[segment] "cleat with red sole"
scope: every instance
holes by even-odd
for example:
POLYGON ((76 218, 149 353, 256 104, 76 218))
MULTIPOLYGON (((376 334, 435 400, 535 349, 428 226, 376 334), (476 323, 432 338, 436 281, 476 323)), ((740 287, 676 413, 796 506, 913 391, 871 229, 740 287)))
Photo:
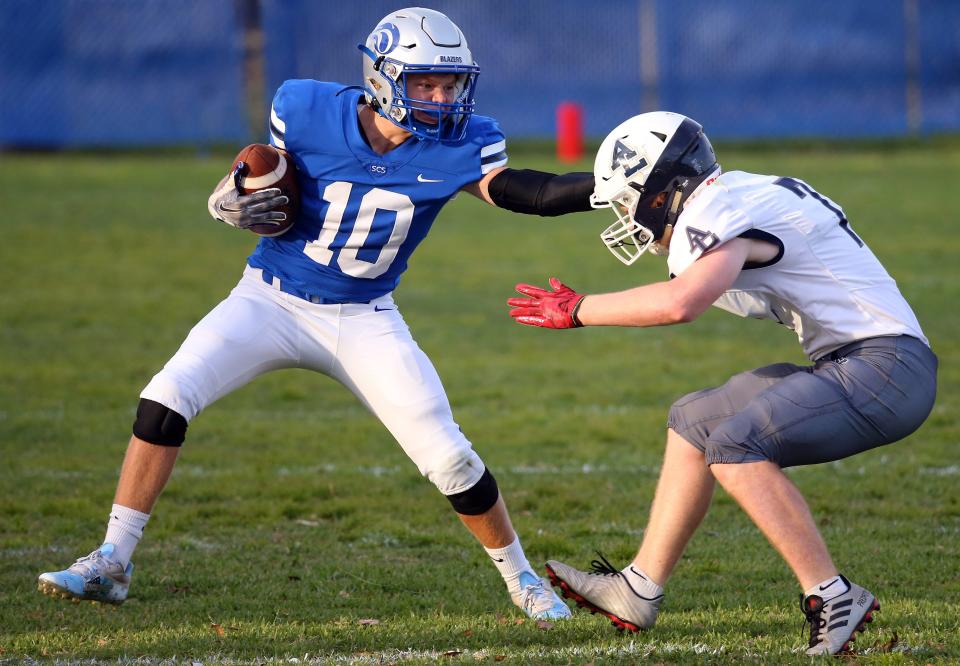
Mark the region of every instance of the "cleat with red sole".
POLYGON ((592 614, 598 613, 605 616, 618 631, 638 632, 653 626, 663 595, 650 599, 645 598, 636 593, 626 580, 621 572, 612 569, 601 573, 595 569, 593 573, 582 572, 559 562, 551 561, 546 564, 546 571, 552 584, 560 590, 562 596, 573 601, 578 607, 586 609, 592 614))

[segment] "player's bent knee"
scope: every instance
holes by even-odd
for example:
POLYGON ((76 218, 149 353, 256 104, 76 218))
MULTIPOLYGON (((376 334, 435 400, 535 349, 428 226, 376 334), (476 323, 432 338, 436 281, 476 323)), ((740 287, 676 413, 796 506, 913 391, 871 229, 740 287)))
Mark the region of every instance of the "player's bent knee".
POLYGON ((429 447, 424 447, 415 460, 421 473, 444 495, 454 495, 474 485, 483 473, 485 466, 484 462, 472 448, 467 440, 462 435, 452 440, 445 438, 432 442, 429 447))
POLYGON ((133 426, 133 435, 146 442, 156 445, 178 447, 184 442, 188 424, 186 419, 178 413, 159 403, 149 399, 141 398, 137 411, 136 420, 133 426))
POLYGON ((476 484, 464 491, 446 496, 457 513, 464 515, 479 515, 487 512, 494 506, 499 498, 499 490, 495 478, 486 468, 476 484))

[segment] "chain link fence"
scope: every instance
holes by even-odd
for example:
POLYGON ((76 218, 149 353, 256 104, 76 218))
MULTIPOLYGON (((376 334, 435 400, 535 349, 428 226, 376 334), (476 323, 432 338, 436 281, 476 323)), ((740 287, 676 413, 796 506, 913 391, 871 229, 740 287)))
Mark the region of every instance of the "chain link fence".
MULTIPOLYGON (((510 138, 553 137, 556 105, 569 100, 584 107, 586 133, 596 139, 628 116, 645 110, 670 109, 699 119, 715 138, 818 137, 884 137, 960 130, 960 2, 949 0, 816 0, 771 3, 765 0, 526 0, 426 0, 422 3, 444 12, 463 28, 480 68, 478 112, 497 118, 510 138)), ((373 0, 357 3, 309 0, 0 0, 0 146, 126 145, 264 140, 266 115, 274 89, 287 78, 310 78, 360 84, 361 62, 357 46, 384 15, 398 8, 397 3, 373 0)))
POLYGON ((243 99, 242 49, 233 0, 0 0, 0 145, 38 147, 205 143, 215 141, 243 141, 250 135, 243 99))

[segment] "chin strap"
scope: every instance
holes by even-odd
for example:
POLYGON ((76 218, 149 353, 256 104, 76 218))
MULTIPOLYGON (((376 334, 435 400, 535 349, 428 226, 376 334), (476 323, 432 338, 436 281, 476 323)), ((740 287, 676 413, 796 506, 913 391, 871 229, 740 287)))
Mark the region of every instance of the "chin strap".
POLYGON ((668 227, 674 226, 682 206, 684 190, 684 185, 680 185, 672 193, 666 214, 664 218, 664 230, 668 227))

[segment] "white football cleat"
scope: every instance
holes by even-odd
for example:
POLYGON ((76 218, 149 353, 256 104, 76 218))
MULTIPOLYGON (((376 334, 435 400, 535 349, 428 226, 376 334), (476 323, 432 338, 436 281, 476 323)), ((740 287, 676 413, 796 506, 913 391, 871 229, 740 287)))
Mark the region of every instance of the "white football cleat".
POLYGON ((847 591, 825 602, 817 595, 801 596, 801 607, 810 626, 810 637, 806 654, 811 655, 827 654, 832 655, 849 653, 850 645, 855 639, 856 633, 864 631, 867 623, 873 622, 873 612, 880 610, 880 605, 872 593, 857 585, 850 582, 840 574, 839 578, 847 585, 847 591))
POLYGON ((104 544, 86 557, 80 558, 66 570, 40 574, 38 581, 38 590, 46 595, 79 601, 83 600, 116 604, 121 604, 126 598, 134 564, 130 563, 125 568, 118 562, 109 558, 114 552, 114 544, 104 544))
POLYGON ((656 620, 663 594, 650 598, 644 597, 633 588, 622 573, 611 566, 606 561, 593 563, 593 572, 583 572, 557 561, 551 560, 546 565, 546 569, 553 585, 560 589, 564 597, 571 599, 579 606, 588 610, 592 613, 600 613, 606 616, 618 630, 627 630, 635 632, 652 627, 656 620))

